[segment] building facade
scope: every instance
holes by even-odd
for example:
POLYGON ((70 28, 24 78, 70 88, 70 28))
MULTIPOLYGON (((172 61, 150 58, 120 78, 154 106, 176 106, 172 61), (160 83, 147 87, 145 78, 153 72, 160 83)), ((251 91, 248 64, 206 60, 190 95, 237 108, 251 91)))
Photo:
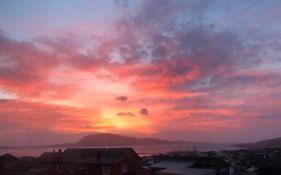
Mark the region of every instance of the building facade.
POLYGON ((55 152, 51 153, 44 153, 38 158, 40 163, 46 170, 45 174, 64 175, 126 175, 136 175, 141 169, 140 157, 136 153, 133 149, 129 148, 81 148, 77 149, 67 149, 64 151, 55 152))

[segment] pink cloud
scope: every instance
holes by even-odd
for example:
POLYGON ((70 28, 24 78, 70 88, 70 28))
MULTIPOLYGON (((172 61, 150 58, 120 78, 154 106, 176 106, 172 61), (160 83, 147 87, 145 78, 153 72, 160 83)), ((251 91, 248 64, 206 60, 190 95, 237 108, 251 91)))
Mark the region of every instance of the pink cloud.
MULTIPOLYGON (((91 36, 85 38, 83 34, 63 34, 59 36, 41 36, 29 41, 17 41, 0 33, 0 88, 15 95, 14 101, 0 101, 0 116, 2 121, 9 125, 0 127, 6 134, 17 134, 24 133, 27 128, 36 131, 55 133, 79 133, 100 131, 139 134, 141 128, 145 134, 163 137, 167 134, 173 137, 176 131, 182 132, 177 139, 186 139, 194 137, 183 134, 189 132, 194 133, 198 132, 203 141, 207 136, 202 135, 203 131, 212 134, 213 139, 217 133, 217 141, 228 136, 235 137, 232 133, 240 130, 249 132, 249 137, 262 128, 261 121, 265 121, 269 124, 280 122, 279 116, 280 96, 280 71, 272 70, 273 64, 265 58, 279 60, 272 55, 263 55, 270 49, 277 50, 280 43, 271 41, 263 42, 264 37, 245 36, 234 29, 218 29, 213 25, 203 23, 198 17, 205 5, 194 6, 183 2, 179 4, 166 1, 160 4, 155 1, 145 1, 140 11, 131 16, 127 16, 113 24, 107 35, 99 36, 91 36), (187 8, 194 18, 185 23, 181 17, 186 13, 187 8), (260 69, 265 63, 269 65, 267 69, 260 69), (249 126, 252 121, 257 126, 249 126), (221 132, 226 129, 229 133, 221 132)), ((273 134, 279 131, 276 124, 274 126, 273 134)))

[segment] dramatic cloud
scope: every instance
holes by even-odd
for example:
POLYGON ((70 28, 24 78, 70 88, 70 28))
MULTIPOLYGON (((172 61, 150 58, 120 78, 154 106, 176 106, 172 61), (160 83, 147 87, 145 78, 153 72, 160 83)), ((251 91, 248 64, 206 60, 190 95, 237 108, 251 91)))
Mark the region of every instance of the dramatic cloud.
POLYGON ((41 4, 34 2, 20 6, 14 2, 3 3, 0 7, 0 98, 0 140, 7 143, 16 143, 7 137, 7 135, 18 139, 22 135, 31 138, 31 132, 40 133, 50 139, 56 134, 62 136, 72 134, 80 135, 91 132, 115 132, 120 134, 158 136, 164 138, 210 141, 231 141, 256 140, 268 137, 280 136, 281 79, 280 36, 279 19, 281 15, 280 2, 269 2, 241 1, 231 2, 217 1, 145 0, 138 2, 115 0, 89 3, 82 2, 62 6, 54 1, 41 4), (31 12, 25 15, 19 15, 27 11, 31 12))

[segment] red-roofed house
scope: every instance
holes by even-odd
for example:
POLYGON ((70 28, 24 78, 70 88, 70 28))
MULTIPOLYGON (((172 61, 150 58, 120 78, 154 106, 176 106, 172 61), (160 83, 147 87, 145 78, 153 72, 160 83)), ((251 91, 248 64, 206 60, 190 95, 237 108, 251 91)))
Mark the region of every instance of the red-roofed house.
POLYGON ((75 148, 73 149, 67 149, 64 151, 55 152, 51 153, 45 153, 41 155, 38 159, 39 163, 44 165, 47 170, 45 174, 64 175, 126 175, 134 175, 138 174, 138 171, 141 170, 140 158, 134 150, 130 148, 75 148))

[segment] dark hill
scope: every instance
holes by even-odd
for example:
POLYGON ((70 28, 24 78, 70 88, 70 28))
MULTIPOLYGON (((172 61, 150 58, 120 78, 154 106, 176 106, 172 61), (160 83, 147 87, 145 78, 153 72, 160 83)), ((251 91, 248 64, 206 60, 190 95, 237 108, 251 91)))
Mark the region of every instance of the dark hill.
POLYGON ((272 148, 281 147, 281 137, 277 137, 279 138, 275 138, 261 141, 252 143, 237 144, 233 146, 239 147, 253 149, 270 148, 272 148))
POLYGON ((122 146, 141 145, 151 145, 179 143, 186 143, 188 142, 177 141, 173 141, 163 140, 155 138, 141 138, 131 137, 114 134, 103 133, 100 133, 96 134, 92 134, 84 137, 79 141, 76 143, 60 144, 55 146, 70 147, 91 147, 110 146, 122 146))

